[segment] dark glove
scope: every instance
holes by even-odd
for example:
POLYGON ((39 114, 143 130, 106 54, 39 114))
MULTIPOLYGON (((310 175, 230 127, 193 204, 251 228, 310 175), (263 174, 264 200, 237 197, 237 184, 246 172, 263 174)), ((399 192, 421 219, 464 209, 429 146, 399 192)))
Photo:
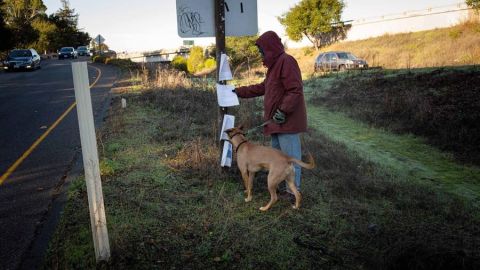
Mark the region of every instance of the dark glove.
POLYGON ((285 123, 286 119, 286 115, 281 110, 277 109, 273 117, 272 116, 273 121, 277 124, 281 124, 285 123))

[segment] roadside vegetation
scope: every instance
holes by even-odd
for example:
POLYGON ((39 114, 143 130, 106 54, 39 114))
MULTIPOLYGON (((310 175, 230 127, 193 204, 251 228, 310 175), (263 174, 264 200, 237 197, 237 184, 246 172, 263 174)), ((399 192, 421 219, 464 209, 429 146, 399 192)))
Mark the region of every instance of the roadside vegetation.
POLYGON ((62 6, 57 11, 50 15, 46 14, 47 8, 42 0, 0 0, 0 35, 1 39, 0 46, 0 60, 9 49, 18 48, 35 48, 40 54, 54 52, 58 50, 62 47, 75 47, 88 45, 91 39, 89 34, 78 28, 78 20, 79 16, 71 6, 67 0, 60 0, 62 6))
POLYGON ((471 21, 467 21, 451 27, 418 32, 398 34, 388 34, 378 37, 362 40, 341 42, 325 47, 318 51, 311 48, 291 49, 288 51, 299 60, 301 69, 304 74, 312 74, 315 59, 319 53, 327 51, 348 51, 363 59, 367 60, 371 67, 377 66, 389 69, 401 69, 431 67, 454 66, 474 65, 480 63, 480 26, 480 22, 471 21))
MULTIPOLYGON (((452 152, 458 160, 472 164, 480 165, 480 126, 477 122, 480 118, 480 68, 474 67, 462 67, 458 68, 436 68, 419 70, 391 71, 378 71, 348 74, 332 79, 336 81, 324 86, 323 91, 317 89, 313 103, 327 107, 329 110, 345 112, 348 116, 366 123, 401 134, 413 134, 426 138, 429 143, 443 150, 452 152)), ((318 85, 322 88, 322 79, 318 79, 318 85)), ((314 85, 316 80, 312 79, 314 85)))
MULTIPOLYGON (((318 168, 304 173, 303 187, 304 203, 299 211, 292 210, 287 201, 281 201, 265 214, 257 209, 269 199, 265 173, 256 177, 253 202, 245 204, 240 175, 234 166, 228 170, 220 170, 218 164, 219 157, 216 95, 211 84, 189 78, 183 73, 157 69, 138 77, 139 87, 123 89, 114 100, 105 128, 99 136, 104 192, 113 259, 107 265, 95 266, 84 179, 80 178, 72 183, 61 223, 50 246, 45 269, 90 269, 94 268, 129 269, 173 268, 220 269, 474 269, 480 267, 478 206, 470 195, 469 184, 478 186, 478 182, 456 183, 459 192, 450 192, 442 177, 433 181, 417 179, 418 174, 402 171, 402 166, 414 171, 413 164, 426 171, 437 168, 421 159, 403 164, 402 152, 395 151, 397 137, 386 129, 378 130, 316 101, 309 102, 310 130, 303 137, 303 146, 314 155, 318 168), (376 132, 385 134, 381 141, 390 138, 392 143, 374 145, 361 139, 376 136, 376 132), (379 163, 371 149, 389 154, 390 159, 379 163), (127 109, 120 109, 119 96, 127 99, 127 109)), ((242 99, 242 106, 229 112, 237 116, 237 122, 252 127, 261 123, 261 106, 255 101, 242 99)), ((323 99, 339 77, 333 76, 306 80, 307 98, 315 97, 321 91, 323 99)), ((422 150, 444 157, 441 152, 410 136, 422 150)), ((446 177, 460 177, 462 172, 451 170, 435 172, 446 177)), ((267 143, 261 134, 253 133, 248 138, 259 143, 267 143)), ((449 158, 443 169, 455 168, 456 162, 449 158)), ((411 147, 406 140, 397 150, 411 147)), ((478 177, 478 168, 474 168, 472 181, 478 177)))

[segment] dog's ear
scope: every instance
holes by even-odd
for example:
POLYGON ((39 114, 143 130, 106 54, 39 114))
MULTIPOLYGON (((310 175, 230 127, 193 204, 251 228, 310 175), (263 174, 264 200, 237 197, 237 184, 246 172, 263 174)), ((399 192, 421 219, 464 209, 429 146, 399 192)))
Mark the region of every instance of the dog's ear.
POLYGON ((235 128, 231 128, 223 131, 228 134, 229 133, 233 131, 234 129, 235 128))
POLYGON ((244 127, 242 123, 241 125, 237 127, 239 130, 243 130, 244 127))

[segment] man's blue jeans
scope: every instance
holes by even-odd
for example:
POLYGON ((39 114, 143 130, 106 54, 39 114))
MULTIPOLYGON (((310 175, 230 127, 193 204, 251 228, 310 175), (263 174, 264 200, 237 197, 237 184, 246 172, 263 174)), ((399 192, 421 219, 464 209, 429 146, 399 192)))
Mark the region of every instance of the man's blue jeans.
MULTIPOLYGON (((300 135, 297 133, 279 133, 271 135, 271 143, 272 147, 280 150, 287 155, 296 159, 301 160, 301 148, 300 135)), ((295 172, 295 185, 300 192, 301 176, 301 168, 298 164, 294 164, 295 172)), ((291 193, 287 185, 287 191, 291 193)))

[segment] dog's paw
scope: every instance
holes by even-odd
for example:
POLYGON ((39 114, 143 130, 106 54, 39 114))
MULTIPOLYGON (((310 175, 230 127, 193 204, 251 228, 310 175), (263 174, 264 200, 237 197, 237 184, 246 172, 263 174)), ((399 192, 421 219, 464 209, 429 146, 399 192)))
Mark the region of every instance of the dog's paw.
POLYGON ((252 197, 248 198, 249 197, 245 198, 245 202, 248 202, 252 201, 252 197))
POLYGON ((270 208, 266 207, 260 207, 259 210, 262 211, 266 211, 270 208))
POLYGON ((292 205, 292 208, 296 210, 297 210, 299 209, 300 208, 294 205, 292 205))

